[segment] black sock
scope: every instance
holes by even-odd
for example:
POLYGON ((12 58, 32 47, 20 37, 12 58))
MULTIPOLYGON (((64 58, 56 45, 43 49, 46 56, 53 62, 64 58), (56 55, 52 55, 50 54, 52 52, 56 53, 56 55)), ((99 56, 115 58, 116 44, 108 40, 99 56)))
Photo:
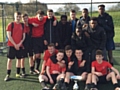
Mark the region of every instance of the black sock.
POLYGON ((68 87, 69 83, 65 82, 65 86, 68 87))
POLYGON ((25 73, 25 68, 22 68, 22 71, 24 75, 25 73))
POLYGON ((119 83, 115 83, 114 85, 113 83, 114 89, 120 86, 117 84, 119 83))
POLYGON ((45 81, 41 81, 43 82, 40 82, 42 87, 45 87, 46 85, 45 81))
POLYGON ((31 66, 30 69, 32 71, 34 71, 34 66, 31 66))
POLYGON ((10 75, 11 74, 11 70, 7 70, 7 74, 10 75))
POLYGON ((39 70, 40 63, 41 59, 36 59, 37 65, 36 64, 36 69, 39 70))
POLYGON ((60 80, 63 84, 64 82, 64 78, 61 78, 60 80))
POLYGON ((20 69, 21 68, 17 67, 17 74, 20 74, 20 69))
POLYGON ((96 86, 93 82, 91 85, 92 88, 97 88, 97 84, 96 86))

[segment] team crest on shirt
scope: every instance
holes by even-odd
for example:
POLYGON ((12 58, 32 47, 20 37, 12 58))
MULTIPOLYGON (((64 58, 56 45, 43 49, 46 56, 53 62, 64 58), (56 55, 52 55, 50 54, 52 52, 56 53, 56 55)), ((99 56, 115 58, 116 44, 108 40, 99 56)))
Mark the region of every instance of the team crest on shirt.
POLYGON ((104 65, 102 68, 103 69, 105 69, 104 65))

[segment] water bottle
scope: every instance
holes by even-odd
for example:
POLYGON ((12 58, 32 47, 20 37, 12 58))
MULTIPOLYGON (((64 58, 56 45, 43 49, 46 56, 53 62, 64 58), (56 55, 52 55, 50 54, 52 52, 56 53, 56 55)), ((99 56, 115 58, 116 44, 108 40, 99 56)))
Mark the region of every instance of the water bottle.
POLYGON ((73 86, 73 90, 78 90, 79 87, 76 80, 74 81, 75 83, 73 86))

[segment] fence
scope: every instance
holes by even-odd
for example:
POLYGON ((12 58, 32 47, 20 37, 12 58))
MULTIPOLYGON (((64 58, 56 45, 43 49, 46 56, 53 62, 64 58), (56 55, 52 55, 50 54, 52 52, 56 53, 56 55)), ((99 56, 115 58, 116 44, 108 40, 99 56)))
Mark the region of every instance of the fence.
MULTIPOLYGON (((0 42, 3 42, 3 44, 6 40, 6 27, 8 23, 14 20, 14 19, 13 15, 15 11, 27 12, 30 16, 34 16, 35 15, 37 10, 40 9, 44 10, 45 11, 49 8, 53 9, 55 12, 58 7, 64 8, 63 7, 63 6, 68 4, 70 3, 23 3, 25 4, 19 3, 10 3, 12 4, 4 3, 0 3, 0 42)), ((107 13, 110 8, 113 9, 112 7, 116 8, 114 7, 120 3, 120 2, 91 2, 87 3, 87 2, 85 3, 73 3, 80 7, 80 10, 77 14, 77 18, 79 18, 81 13, 80 11, 84 8, 88 8, 90 14, 88 15, 93 16, 98 16, 97 7, 100 4, 104 4, 106 7, 107 13)), ((115 10, 117 9, 110 11, 109 12, 109 13, 113 18, 114 23, 115 27, 115 34, 116 34, 114 39, 116 43, 120 43, 119 35, 120 33, 120 19, 119 14, 120 16, 120 10, 115 10)), ((62 14, 64 12, 59 11, 58 13, 62 14)), ((55 16, 59 18, 61 16, 59 15, 57 16, 55 16)), ((57 15, 56 12, 55 15, 57 15)), ((67 10, 66 12, 68 12, 67 10)))

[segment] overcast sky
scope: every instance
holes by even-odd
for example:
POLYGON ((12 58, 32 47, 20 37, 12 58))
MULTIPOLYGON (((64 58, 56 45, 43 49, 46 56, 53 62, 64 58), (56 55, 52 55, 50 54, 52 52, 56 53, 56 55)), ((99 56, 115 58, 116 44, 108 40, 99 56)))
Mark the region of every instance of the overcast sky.
MULTIPOLYGON (((90 3, 91 1, 92 0, 38 0, 37 1, 38 1, 44 3, 70 3, 68 2, 74 3, 80 3, 85 2, 90 3), (73 2, 73 1, 74 1, 75 2, 73 2)), ((0 2, 9 2, 7 3, 20 1, 23 3, 26 3, 30 1, 31 0, 0 0, 0 2)), ((49 10, 50 9, 53 9, 55 12, 59 7, 63 7, 65 5, 48 5, 49 10)), ((120 0, 93 0, 92 1, 93 2, 119 2, 120 0)), ((81 9, 84 8, 88 8, 89 10, 90 6, 91 5, 86 4, 88 5, 84 4, 85 5, 81 4, 83 5, 79 4, 78 5, 81 9)), ((112 4, 105 4, 107 9, 113 5, 115 5, 115 3, 114 4, 110 3, 112 4)), ((93 10, 96 10, 97 8, 97 4, 95 5, 93 5, 93 10)), ((103 4, 105 3, 101 3, 99 4, 103 4)), ((35 2, 36 0, 34 0, 35 2)))

